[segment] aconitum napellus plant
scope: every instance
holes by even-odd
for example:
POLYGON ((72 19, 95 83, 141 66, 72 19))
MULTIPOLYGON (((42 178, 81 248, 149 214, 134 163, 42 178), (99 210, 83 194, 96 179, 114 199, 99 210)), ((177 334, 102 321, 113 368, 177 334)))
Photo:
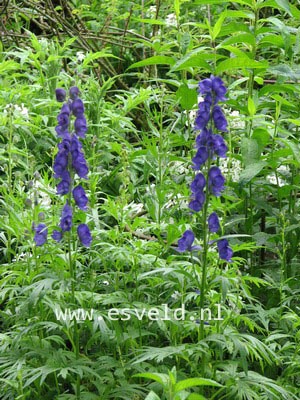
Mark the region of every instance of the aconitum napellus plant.
MULTIPOLYGON (((53 231, 52 238, 58 242, 62 240, 64 233, 71 230, 73 223, 73 212, 74 204, 83 211, 87 210, 88 199, 82 185, 77 183, 78 178, 87 179, 88 172, 88 168, 83 151, 80 139, 85 137, 87 129, 86 119, 84 115, 84 106, 82 101, 79 97, 79 89, 75 86, 70 88, 69 93, 69 99, 65 103, 66 97, 66 91, 61 88, 56 89, 56 100, 64 103, 57 118, 58 123, 55 129, 61 141, 58 145, 58 151, 55 158, 53 167, 54 173, 54 177, 60 180, 57 186, 57 194, 65 197, 65 204, 62 210, 59 226, 59 229, 53 231)), ((78 237, 81 243, 85 246, 90 246, 92 239, 90 231, 86 224, 80 224, 77 228, 78 237)))
MULTIPOLYGON (((211 241, 209 236, 220 231, 220 220, 215 210, 208 216, 208 212, 211 196, 220 197, 225 187, 225 179, 220 168, 218 166, 218 157, 225 157, 228 149, 224 139, 221 133, 226 133, 228 124, 219 102, 225 101, 226 89, 222 80, 218 77, 213 76, 203 80, 199 84, 199 93, 204 99, 199 103, 195 123, 195 131, 200 132, 196 137, 196 153, 192 160, 193 164, 193 168, 196 172, 193 180, 190 186, 191 196, 189 207, 192 212, 198 215, 201 222, 203 235, 201 247, 193 245, 195 237, 194 233, 190 230, 185 231, 183 235, 178 241, 178 251, 182 252, 187 251, 192 252, 198 250, 200 255, 200 270, 194 263, 195 275, 195 279, 200 295, 200 310, 203 309, 207 287, 208 248, 216 242, 220 259, 228 262, 232 261, 233 252, 226 238, 221 238, 211 241)), ((204 328, 205 322, 200 318, 199 340, 204 338, 204 328)))
MULTIPOLYGON (((225 95, 227 91, 222 80, 218 77, 212 76, 199 82, 198 93, 203 96, 203 100, 198 104, 198 110, 195 122, 195 130, 200 132, 196 138, 196 153, 192 160, 194 169, 196 174, 190 186, 191 192, 191 199, 189 203, 189 208, 194 212, 204 211, 205 223, 208 229, 208 233, 217 233, 220 229, 220 224, 218 216, 216 212, 211 213, 207 218, 207 213, 209 201, 209 196, 220 196, 225 187, 225 179, 220 169, 216 164, 217 157, 225 157, 228 149, 223 136, 218 132, 227 132, 227 121, 221 108, 218 102, 227 100, 225 95)), ((221 259, 230 262, 233 254, 227 239, 220 239, 217 243, 218 252, 221 259)), ((191 250, 193 247, 190 241, 192 237, 191 231, 187 231, 179 241, 179 251, 191 250)), ((203 232, 207 232, 206 228, 203 232)))

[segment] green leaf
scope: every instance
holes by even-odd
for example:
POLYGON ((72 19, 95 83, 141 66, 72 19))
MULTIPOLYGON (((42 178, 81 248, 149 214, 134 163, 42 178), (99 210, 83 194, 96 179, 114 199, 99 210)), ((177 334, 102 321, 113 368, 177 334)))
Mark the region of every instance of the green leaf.
POLYGON ((244 164, 247 166, 252 164, 256 162, 260 159, 260 153, 261 155, 260 149, 258 143, 255 139, 243 138, 241 142, 241 152, 244 164))
POLYGON ((180 0, 174 0, 174 9, 177 20, 177 21, 179 20, 180 12, 180 0))
POLYGON ((160 397, 152 391, 146 396, 145 400, 160 400, 160 397))
POLYGON ((205 398, 205 397, 201 395, 196 393, 193 393, 189 395, 188 400, 207 400, 207 398, 205 398))
POLYGON ((191 378, 180 381, 176 384, 174 389, 175 393, 179 392, 179 391, 187 389, 192 387, 199 386, 212 386, 219 387, 223 386, 221 385, 215 381, 209 379, 201 378, 191 378))
POLYGON ((277 139, 281 142, 282 142, 288 146, 291 150, 294 156, 294 158, 297 164, 297 166, 300 166, 300 149, 298 144, 290 140, 283 138, 281 138, 277 139))
POLYGON ((252 97, 249 97, 248 100, 248 112, 251 118, 252 117, 255 115, 256 111, 256 106, 252 97))
POLYGON ((211 54, 210 56, 207 52, 207 48, 197 48, 187 54, 181 59, 176 62, 171 69, 172 73, 174 71, 178 71, 186 69, 192 67, 201 68, 205 69, 210 72, 214 72, 213 71, 211 67, 208 63, 207 60, 212 59, 211 54))
POLYGON ((299 19, 300 19, 300 11, 297 7, 296 5, 290 4, 291 13, 294 18, 299 19))
POLYGON ((3 73, 10 71, 15 70, 20 68, 20 65, 17 63, 11 60, 6 60, 8 61, 2 61, 0 64, 0 74, 3 73))
POLYGON ((254 46, 256 43, 256 39, 254 35, 250 33, 238 33, 240 34, 232 35, 224 40, 218 47, 218 48, 224 46, 222 45, 227 45, 239 43, 246 43, 252 45, 250 46, 254 46))
POLYGON ((196 90, 189 88, 186 84, 182 84, 178 89, 176 92, 176 98, 179 99, 180 104, 184 110, 191 110, 196 103, 197 103, 197 95, 196 90))
POLYGON ((252 139, 254 139, 258 144, 260 152, 261 153, 268 143, 270 138, 270 134, 269 133, 266 129, 260 128, 256 128, 253 133, 252 135, 252 139))
POLYGON ((168 375, 160 373, 156 373, 144 372, 146 373, 141 373, 133 375, 133 377, 139 377, 153 380, 159 383, 164 387, 168 385, 169 379, 168 375))
POLYGON ((212 39, 215 40, 219 34, 223 25, 224 21, 227 16, 227 14, 226 10, 223 12, 222 12, 214 26, 212 32, 212 39))
POLYGON ((128 67, 130 68, 127 69, 137 68, 146 66, 151 65, 157 65, 162 64, 173 65, 176 63, 175 62, 174 58, 166 56, 153 56, 141 61, 135 63, 128 67))
POLYGON ((295 81, 300 79, 300 68, 297 68, 296 66, 292 69, 289 65, 285 64, 281 64, 279 65, 270 67, 267 71, 276 76, 289 78, 287 79, 291 80, 295 80, 295 81))
POLYGON ((120 58, 116 56, 103 50, 104 51, 101 51, 93 53, 87 55, 84 60, 82 65, 85 67, 89 65, 90 62, 96 60, 100 58, 105 58, 109 57, 118 59, 120 58))
POLYGON ((242 185, 244 185, 251 181, 254 177, 260 173, 261 171, 267 164, 265 161, 259 161, 257 162, 249 165, 244 169, 240 175, 239 183, 242 185))
MULTIPOLYGON (((231 1, 229 0, 195 0, 193 4, 198 5, 198 4, 200 5, 217 4, 222 4, 231 3, 231 1)), ((251 0, 235 0, 235 3, 242 4, 246 5, 251 6, 251 0)))
POLYGON ((292 15, 290 7, 289 2, 288 0, 287 0, 275 0, 278 6, 288 13, 291 17, 292 15))
POLYGON ((216 73, 219 74, 225 71, 236 69, 244 68, 257 69, 259 68, 264 69, 268 68, 268 62, 266 61, 258 62, 260 61, 253 60, 247 57, 237 57, 235 58, 230 58, 219 63, 216 69, 216 73))
POLYGON ((297 126, 300 126, 300 120, 298 119, 287 119, 285 120, 297 126))
POLYGON ((267 44, 267 45, 271 44, 277 47, 279 47, 283 48, 284 46, 284 41, 282 37, 282 36, 277 35, 273 34, 269 34, 271 35, 266 35, 259 41, 260 46, 263 44, 267 44))
POLYGON ((137 22, 146 23, 152 25, 166 25, 166 22, 162 20, 154 19, 140 18, 134 17, 131 19, 137 22))

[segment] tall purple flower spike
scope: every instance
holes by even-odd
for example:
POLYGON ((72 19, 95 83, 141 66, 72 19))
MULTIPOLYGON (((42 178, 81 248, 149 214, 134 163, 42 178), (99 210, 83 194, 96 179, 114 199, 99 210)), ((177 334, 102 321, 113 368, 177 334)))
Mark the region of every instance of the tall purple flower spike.
MULTIPOLYGON (((196 174, 190 186, 192 192, 189 207, 192 211, 197 212, 201 211, 209 195, 220 196, 225 187, 225 179, 219 167, 213 164, 216 157, 221 157, 225 158, 228 149, 223 136, 215 131, 226 132, 228 124, 219 102, 227 99, 225 97, 227 90, 221 78, 212 76, 199 82, 198 91, 204 98, 198 105, 198 109, 195 121, 195 130, 200 132, 196 138, 196 154, 192 159, 194 171, 199 171, 206 166, 207 180, 201 171, 196 174)), ((191 250, 194 239, 194 233, 188 229, 178 241, 178 251, 182 251, 191 250)), ((233 253, 226 239, 218 240, 218 249, 220 258, 230 262, 233 253)), ((217 233, 220 229, 219 219, 215 211, 209 215, 207 221, 209 233, 217 233)))
MULTIPOLYGON (((87 210, 88 199, 83 187, 80 185, 74 186, 74 175, 77 174, 79 178, 87 179, 89 170, 79 138, 84 138, 87 130, 87 123, 84 114, 84 105, 82 101, 79 97, 80 93, 79 88, 75 86, 70 88, 69 93, 69 100, 63 104, 60 112, 57 118, 58 124, 55 129, 61 140, 58 146, 58 151, 54 161, 53 169, 55 178, 59 178, 60 182, 57 185, 57 194, 70 197, 72 195, 76 205, 83 211, 87 210), (72 117, 75 117, 74 126, 74 132, 71 126, 72 117)), ((54 230, 51 237, 58 242, 62 240, 64 233, 71 230, 73 222, 73 211, 72 206, 67 200, 63 208, 58 229, 54 230)), ((92 239, 88 226, 85 223, 78 226, 77 232, 79 239, 84 246, 90 246, 92 239)), ((66 91, 60 88, 56 90, 56 99, 60 102, 64 102, 66 98, 66 91)))

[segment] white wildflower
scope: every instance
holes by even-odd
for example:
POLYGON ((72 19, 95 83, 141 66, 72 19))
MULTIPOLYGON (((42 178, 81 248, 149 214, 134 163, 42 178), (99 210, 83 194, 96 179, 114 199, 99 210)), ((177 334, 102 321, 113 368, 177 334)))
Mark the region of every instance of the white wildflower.
POLYGON ((171 26, 177 26, 177 22, 176 15, 173 13, 169 14, 168 14, 165 20, 166 25, 170 27, 171 26))
POLYGON ((144 210, 143 206, 144 207, 142 203, 137 203, 131 202, 124 207, 124 211, 126 211, 127 212, 129 217, 133 217, 138 214, 142 212, 144 210))
POLYGON ((21 106, 14 104, 10 103, 5 106, 4 111, 3 109, 4 114, 12 113, 14 117, 21 117, 25 119, 28 119, 29 115, 28 108, 25 107, 23 102, 22 104, 21 102, 21 106))
POLYGON ((85 58, 86 56, 82 51, 78 51, 77 53, 76 51, 77 62, 81 63, 85 58))
POLYGON ((226 116, 230 124, 230 127, 233 129, 245 129, 245 121, 244 116, 241 116, 239 112, 240 111, 235 110, 231 111, 232 110, 225 110, 226 116))
POLYGON ((283 179, 277 176, 277 178, 275 173, 273 173, 266 176, 266 180, 270 183, 274 185, 276 185, 280 187, 284 186, 286 183, 283 179))
POLYGON ((156 16, 157 10, 156 6, 154 5, 152 6, 150 6, 148 10, 149 12, 150 13, 146 13, 152 18, 154 18, 156 16))
POLYGON ((181 298, 181 295, 179 291, 175 291, 171 296, 172 299, 176 300, 181 298))
POLYGON ((240 161, 236 159, 222 158, 220 160, 220 167, 225 177, 230 178, 232 182, 238 182, 239 180, 242 169, 242 166, 240 161))

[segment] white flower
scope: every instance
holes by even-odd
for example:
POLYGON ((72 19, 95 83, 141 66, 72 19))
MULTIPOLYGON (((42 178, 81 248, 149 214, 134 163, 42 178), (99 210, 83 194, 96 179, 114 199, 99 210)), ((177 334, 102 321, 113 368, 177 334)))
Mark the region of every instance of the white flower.
POLYGON ((77 51, 79 52, 76 52, 77 61, 80 62, 81 62, 85 59, 86 55, 81 51, 77 51))
POLYGON ((290 173, 290 169, 288 165, 280 165, 277 169, 278 172, 283 175, 288 175, 290 173))
POLYGON ((176 15, 173 13, 169 14, 168 14, 165 20, 166 25, 169 26, 177 26, 177 22, 176 15))
POLYGON ((226 177, 230 178, 232 182, 238 182, 240 177, 240 174, 242 170, 241 162, 236 159, 222 158, 220 160, 220 168, 225 177, 226 177))
POLYGON ((189 169, 184 162, 180 161, 174 161, 170 166, 170 170, 173 174, 174 173, 181 175, 188 174, 189 170, 189 169))
POLYGON ((153 18, 156 16, 157 10, 156 6, 154 5, 155 6, 150 6, 148 12, 149 10, 149 15, 152 19, 153 18))
POLYGON ((143 204, 141 203, 136 203, 132 202, 128 204, 123 208, 128 212, 128 216, 131 217, 133 217, 138 214, 142 212, 143 210, 143 204))
POLYGON ((268 175, 267 174, 266 178, 268 182, 272 184, 277 185, 280 187, 284 186, 287 183, 284 180, 277 176, 277 179, 275 173, 273 173, 268 175), (277 181, 278 178, 278 183, 277 181))
POLYGON ((51 198, 49 194, 55 195, 55 192, 51 187, 46 185, 42 182, 38 180, 37 179, 34 183, 33 189, 29 197, 29 198, 34 204, 35 200, 37 200, 39 204, 45 207, 49 207, 51 204, 51 198))
POLYGON ((179 291, 175 291, 171 296, 172 299, 176 300, 181 298, 181 295, 179 291))
POLYGON ((29 115, 28 110, 29 109, 24 106, 24 103, 21 103, 21 106, 15 104, 10 103, 5 106, 4 111, 3 109, 4 114, 8 114, 8 112, 10 112, 12 113, 14 117, 23 117, 24 119, 28 119, 29 115))
POLYGON ((235 110, 231 111, 232 110, 226 110, 225 108, 225 113, 230 123, 230 127, 233 129, 244 129, 245 127, 245 122, 244 117, 240 115, 239 111, 235 110))

